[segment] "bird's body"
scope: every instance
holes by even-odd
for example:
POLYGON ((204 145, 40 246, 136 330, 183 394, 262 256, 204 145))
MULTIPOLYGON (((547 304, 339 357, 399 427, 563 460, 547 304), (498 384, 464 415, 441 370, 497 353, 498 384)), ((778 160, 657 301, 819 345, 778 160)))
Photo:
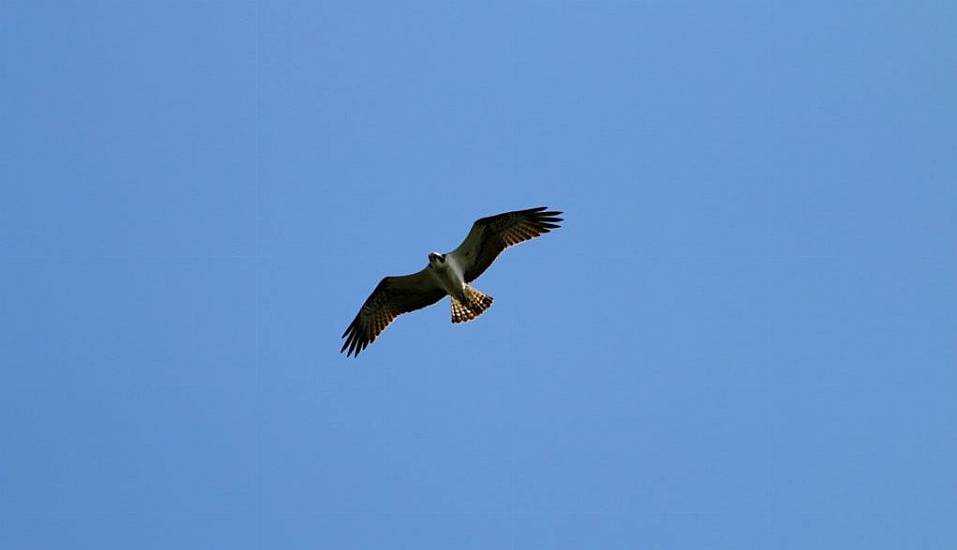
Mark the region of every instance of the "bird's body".
POLYGON ((452 253, 448 253, 444 255, 434 253, 430 255, 430 262, 427 268, 428 272, 438 285, 450 295, 461 301, 467 301, 464 289, 466 284, 464 278, 464 271, 461 265, 462 262, 452 253))
POLYGON ((509 212, 477 220, 464 241, 453 251, 443 254, 433 252, 428 255, 428 265, 419 272, 404 276, 385 277, 368 298, 343 335, 345 341, 341 350, 349 355, 356 355, 368 346, 398 315, 434 304, 446 295, 450 296, 453 323, 467 322, 478 317, 492 305, 493 298, 472 287, 470 283, 482 274, 505 248, 535 237, 559 227, 558 211, 545 211, 545 207, 509 212))

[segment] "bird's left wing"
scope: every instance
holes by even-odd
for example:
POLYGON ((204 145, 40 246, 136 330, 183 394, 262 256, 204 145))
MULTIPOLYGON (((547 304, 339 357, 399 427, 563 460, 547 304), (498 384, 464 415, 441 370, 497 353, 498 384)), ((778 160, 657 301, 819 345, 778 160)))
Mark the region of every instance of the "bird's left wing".
POLYGON ((446 295, 445 291, 440 287, 429 274, 427 268, 413 274, 404 276, 392 276, 383 278, 365 302, 355 318, 343 334, 345 341, 340 351, 355 356, 364 349, 399 315, 432 305, 446 295))
POLYGON ((480 219, 475 222, 466 238, 451 254, 457 256, 465 265, 464 277, 466 282, 470 282, 477 278, 486 270, 502 251, 509 247, 539 236, 559 227, 561 211, 547 211, 547 207, 539 207, 530 209, 508 212, 480 219))

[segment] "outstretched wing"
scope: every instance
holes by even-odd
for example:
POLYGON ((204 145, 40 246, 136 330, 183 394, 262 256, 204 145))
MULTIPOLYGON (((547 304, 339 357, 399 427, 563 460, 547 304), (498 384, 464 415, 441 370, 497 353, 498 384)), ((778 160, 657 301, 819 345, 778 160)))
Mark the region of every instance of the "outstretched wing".
POLYGON ((364 349, 399 315, 432 305, 446 295, 445 291, 437 285, 431 276, 424 270, 411 275, 383 278, 365 302, 355 318, 343 334, 345 341, 340 351, 355 356, 364 349))
POLYGON ((509 212, 477 220, 464 241, 451 254, 463 263, 465 282, 471 282, 482 274, 492 263, 500 253, 508 247, 539 236, 559 227, 558 222, 563 221, 559 216, 561 211, 546 211, 547 206, 523 210, 509 212))

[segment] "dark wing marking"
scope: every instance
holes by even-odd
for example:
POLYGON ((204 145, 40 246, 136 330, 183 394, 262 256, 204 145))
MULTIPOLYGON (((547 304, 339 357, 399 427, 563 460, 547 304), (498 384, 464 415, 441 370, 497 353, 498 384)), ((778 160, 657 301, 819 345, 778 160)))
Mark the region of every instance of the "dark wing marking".
POLYGON ((547 206, 523 210, 509 212, 477 220, 464 241, 451 253, 464 260, 465 282, 470 282, 479 277, 492 263, 500 253, 508 247, 539 236, 561 226, 556 223, 564 220, 558 217, 563 212, 557 211, 546 211, 547 206))
POLYGON ((446 292, 439 287, 425 269, 412 275, 383 278, 365 302, 352 322, 343 333, 345 340, 340 352, 347 352, 347 356, 356 355, 363 350, 399 315, 426 307, 435 303, 445 296, 446 292))

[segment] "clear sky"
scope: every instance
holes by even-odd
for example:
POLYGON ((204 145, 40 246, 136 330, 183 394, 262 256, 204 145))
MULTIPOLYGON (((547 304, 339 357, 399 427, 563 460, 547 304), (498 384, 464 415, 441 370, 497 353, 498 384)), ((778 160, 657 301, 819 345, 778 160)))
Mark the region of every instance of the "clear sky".
POLYGON ((5 0, 0 12, 0 548, 350 548, 957 549, 957 31, 957 2, 609 2, 373 3, 319 1, 93 1, 5 0), (340 335, 380 277, 422 269, 428 252, 452 250, 479 216, 542 205, 566 211, 564 228, 506 252, 475 285, 497 299, 487 314, 471 324, 451 326, 448 301, 401 318, 356 360, 339 354, 340 335))

